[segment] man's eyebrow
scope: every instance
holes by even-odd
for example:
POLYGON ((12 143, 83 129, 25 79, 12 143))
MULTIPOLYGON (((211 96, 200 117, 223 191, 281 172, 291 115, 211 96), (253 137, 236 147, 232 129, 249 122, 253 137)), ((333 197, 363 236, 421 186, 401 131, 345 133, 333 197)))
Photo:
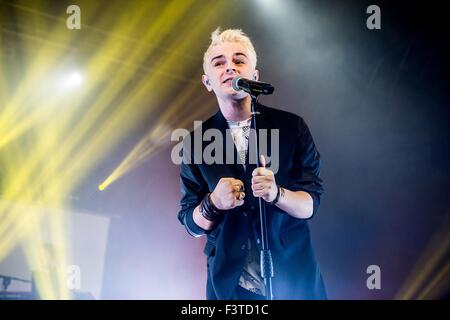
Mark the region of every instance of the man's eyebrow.
MULTIPOLYGON (((220 55, 213 57, 210 62, 212 63, 214 60, 219 59, 224 57, 224 55, 220 55)), ((243 57, 247 58, 247 55, 241 52, 238 52, 233 55, 235 56, 245 56, 243 57)))
POLYGON ((213 57, 210 62, 212 62, 217 59, 223 58, 225 56, 223 55, 220 55, 213 57))
POLYGON ((247 58, 247 55, 243 53, 239 52, 238 52, 233 55, 238 56, 245 56, 243 57, 247 58))

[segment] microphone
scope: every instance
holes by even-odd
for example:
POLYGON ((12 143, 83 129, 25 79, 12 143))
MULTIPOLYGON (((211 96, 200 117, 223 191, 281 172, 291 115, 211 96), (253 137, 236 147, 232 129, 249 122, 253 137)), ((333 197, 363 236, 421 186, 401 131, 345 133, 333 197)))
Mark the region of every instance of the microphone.
POLYGON ((256 96, 260 94, 268 95, 273 93, 274 89, 274 87, 270 84, 254 80, 250 80, 242 77, 243 76, 235 76, 232 81, 232 85, 233 89, 237 91, 242 90, 250 94, 251 95, 256 96))

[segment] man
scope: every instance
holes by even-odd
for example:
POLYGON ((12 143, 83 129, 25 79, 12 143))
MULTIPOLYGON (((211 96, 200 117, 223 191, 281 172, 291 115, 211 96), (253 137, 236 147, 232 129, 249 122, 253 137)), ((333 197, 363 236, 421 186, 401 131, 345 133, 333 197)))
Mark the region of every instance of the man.
MULTIPOLYGON (((204 251, 207 257, 207 270, 208 274, 206 293, 208 299, 264 299, 265 293, 264 282, 260 274, 259 255, 261 248, 261 240, 258 204, 258 197, 262 198, 266 204, 267 223, 269 247, 272 252, 274 269, 273 292, 275 299, 325 299, 326 295, 321 275, 314 256, 306 220, 312 217, 318 208, 323 191, 322 182, 319 176, 320 158, 307 126, 301 117, 284 111, 258 105, 257 128, 279 133, 279 146, 268 145, 266 156, 277 157, 279 170, 275 173, 266 167, 266 157, 261 156, 261 168, 249 160, 249 132, 252 127, 251 98, 246 92, 233 90, 231 81, 236 76, 258 80, 260 71, 256 70, 257 57, 250 39, 240 30, 226 30, 222 32, 218 29, 212 33, 212 41, 204 56, 202 81, 208 91, 216 95, 219 106, 219 111, 188 136, 189 144, 184 144, 183 152, 184 160, 181 166, 181 209, 177 218, 195 238, 207 234, 207 241, 204 251), (195 143, 201 143, 201 151, 205 151, 205 141, 194 141, 195 131, 200 130, 200 138, 207 129, 219 129, 224 141, 231 135, 235 144, 235 163, 207 163, 192 158, 195 143), (278 154, 271 154, 273 150, 278 150, 278 154)), ((224 146, 222 151, 226 154, 229 150, 224 146)))

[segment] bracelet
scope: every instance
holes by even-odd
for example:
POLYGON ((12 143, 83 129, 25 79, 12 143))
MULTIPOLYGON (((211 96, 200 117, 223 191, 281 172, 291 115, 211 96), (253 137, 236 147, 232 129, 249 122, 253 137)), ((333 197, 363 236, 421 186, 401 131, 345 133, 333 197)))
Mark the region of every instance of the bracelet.
POLYGON ((217 218, 225 213, 225 210, 221 210, 216 207, 212 202, 210 197, 211 193, 208 193, 202 201, 199 208, 200 212, 204 218, 210 221, 215 221, 217 218))
POLYGON ((278 202, 280 197, 280 193, 283 192, 284 195, 284 189, 283 191, 280 189, 282 189, 280 185, 277 185, 277 192, 276 196, 274 200, 270 202, 266 202, 270 205, 274 205, 278 202))

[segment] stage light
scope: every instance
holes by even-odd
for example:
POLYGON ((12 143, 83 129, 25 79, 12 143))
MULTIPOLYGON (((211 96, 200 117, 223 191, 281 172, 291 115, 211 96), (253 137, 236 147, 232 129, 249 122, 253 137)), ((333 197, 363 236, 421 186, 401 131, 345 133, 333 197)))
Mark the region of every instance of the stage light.
POLYGON ((79 86, 83 82, 83 78, 81 74, 78 72, 72 72, 69 76, 66 81, 66 86, 69 87, 75 87, 79 86))
MULTIPOLYGON (((48 94, 55 93, 53 92, 54 88, 59 88, 61 93, 65 94, 67 91, 72 90, 78 87, 82 84, 84 79, 83 78, 82 74, 78 71, 71 71, 67 72, 67 71, 62 73, 53 75, 53 79, 54 85, 49 87, 48 88, 48 94)), ((56 95, 55 98, 57 97, 56 95)))
MULTIPOLYGON (((1 198, 14 203, 26 203, 45 210, 32 210, 16 206, 12 208, 0 205, 0 261, 18 245, 22 247, 28 264, 46 267, 49 260, 40 244, 44 240, 63 244, 55 257, 59 265, 66 265, 71 257, 71 243, 66 243, 66 212, 70 212, 72 204, 67 197, 86 180, 95 168, 111 154, 151 113, 155 114, 150 131, 104 182, 100 182, 97 188, 101 191, 145 160, 167 141, 173 128, 185 127, 195 119, 202 118, 217 106, 204 104, 194 112, 185 108, 186 103, 199 96, 197 82, 184 76, 192 66, 189 62, 180 66, 181 52, 189 52, 197 41, 212 30, 225 8, 226 1, 215 1, 214 10, 209 6, 201 6, 189 20, 185 18, 196 4, 192 1, 172 1, 160 6, 162 10, 154 19, 147 19, 155 10, 153 2, 130 3, 125 11, 121 2, 107 10, 101 4, 89 12, 102 12, 94 26, 82 25, 91 32, 67 34, 66 28, 49 28, 45 37, 38 35, 31 28, 14 34, 11 43, 17 44, 24 53, 20 63, 12 50, 1 51, 0 63, 5 70, 0 76, 0 92, 11 92, 7 96, 0 94, 0 163, 2 170, 2 184, 6 186, 1 198), (22 69, 27 72, 11 84, 6 76, 22 69), (36 227, 38 221, 47 216, 49 223, 40 228, 36 227), (65 209, 58 213, 48 212, 53 208, 65 209), (176 26, 180 20, 186 27, 181 30, 176 26), (183 94, 178 94, 180 84, 184 87, 183 94), (127 14, 117 16, 118 8, 127 14), (75 61, 83 65, 83 69, 76 67, 75 61), (81 51, 74 49, 73 45, 80 45, 81 51)), ((38 278, 36 287, 42 299, 64 299, 68 297, 65 273, 57 273, 55 277, 38 278)), ((26 21, 33 21, 33 27, 47 31, 46 26, 54 26, 48 20, 46 4, 41 5, 6 5, 26 21)))

